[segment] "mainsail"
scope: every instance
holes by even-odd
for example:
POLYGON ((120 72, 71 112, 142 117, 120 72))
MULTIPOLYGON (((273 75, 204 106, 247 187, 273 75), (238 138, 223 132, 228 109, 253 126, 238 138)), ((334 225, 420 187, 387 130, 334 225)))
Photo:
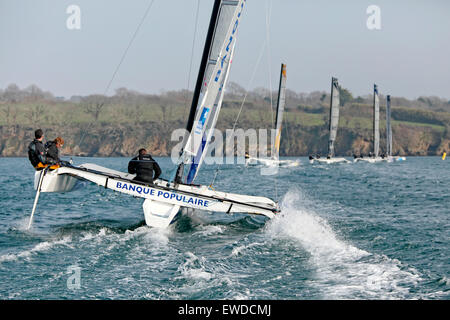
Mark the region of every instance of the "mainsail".
POLYGON ((279 85, 278 99, 277 103, 276 124, 276 139, 274 144, 272 147, 272 158, 279 160, 279 152, 281 135, 283 116, 285 104, 286 82, 286 64, 281 64, 280 80, 279 85))
POLYGON ((336 138, 339 119, 339 106, 340 102, 339 89, 338 79, 333 77, 331 87, 331 101, 330 112, 329 131, 330 133, 329 137, 328 150, 328 157, 330 158, 334 156, 334 143, 336 138))
POLYGON ((202 163, 217 120, 218 115, 221 108, 225 86, 227 81, 235 44, 236 40, 236 33, 240 20, 245 0, 235 1, 216 0, 214 6, 202 59, 187 126, 187 130, 189 134, 181 153, 179 166, 177 172, 176 181, 181 181, 184 174, 184 164, 191 164, 186 179, 186 183, 192 183, 195 178, 202 163))
POLYGON ((390 95, 387 95, 386 114, 386 155, 389 157, 393 156, 392 155, 392 137, 391 118, 391 100, 390 95))
POLYGON ((378 88, 376 84, 374 84, 374 99, 373 106, 374 104, 373 123, 373 135, 374 153, 374 157, 378 157, 379 153, 379 141, 380 137, 379 130, 379 105, 378 88))

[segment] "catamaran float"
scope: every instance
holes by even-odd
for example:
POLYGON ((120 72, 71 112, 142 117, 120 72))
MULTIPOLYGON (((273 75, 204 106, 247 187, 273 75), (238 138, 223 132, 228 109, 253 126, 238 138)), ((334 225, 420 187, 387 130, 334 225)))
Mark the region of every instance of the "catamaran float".
POLYGON ((108 189, 127 194, 144 199, 143 206, 145 221, 148 226, 163 228, 168 227, 183 209, 197 209, 215 212, 256 214, 272 218, 279 212, 277 203, 267 197, 244 195, 213 190, 207 186, 193 184, 203 161, 221 108, 225 86, 227 82, 236 41, 236 32, 242 16, 245 0, 234 1, 216 0, 214 4, 194 94, 187 126, 188 135, 181 152, 175 176, 173 181, 158 179, 152 184, 141 183, 133 180, 134 175, 87 163, 78 166, 66 165, 52 171, 48 168, 35 172, 35 183, 36 195, 28 227, 31 225, 39 197, 41 192, 70 192, 78 180, 86 180, 108 189), (185 167, 189 167, 185 175, 185 167))

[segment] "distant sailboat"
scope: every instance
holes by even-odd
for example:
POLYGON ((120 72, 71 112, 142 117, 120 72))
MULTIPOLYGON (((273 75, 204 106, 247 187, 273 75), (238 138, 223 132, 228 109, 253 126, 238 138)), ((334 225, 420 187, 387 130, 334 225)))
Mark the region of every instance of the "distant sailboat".
POLYGON ((342 157, 338 158, 334 158, 335 152, 335 142, 337 133, 339 118, 340 97, 338 79, 333 77, 332 79, 331 88, 330 114, 329 127, 328 153, 326 158, 321 158, 318 156, 310 156, 309 160, 311 164, 316 163, 332 164, 335 163, 346 163, 351 162, 346 159, 342 157))
MULTIPOLYGON (((367 157, 360 156, 360 157, 355 156, 354 161, 355 162, 363 161, 371 163, 386 161, 388 161, 387 157, 384 156, 380 157, 379 152, 379 143, 380 139, 379 124, 379 98, 378 87, 375 83, 374 86, 373 110, 373 152, 367 157)), ((390 106, 389 109, 390 111, 390 106)))
POLYGON ((281 64, 280 78, 279 85, 278 97, 277 101, 275 137, 275 142, 272 146, 271 151, 271 158, 259 158, 251 157, 246 153, 246 165, 253 165, 276 166, 297 166, 301 163, 299 161, 285 160, 279 160, 279 153, 281 138, 283 117, 284 113, 285 102, 286 82, 286 64, 281 64))

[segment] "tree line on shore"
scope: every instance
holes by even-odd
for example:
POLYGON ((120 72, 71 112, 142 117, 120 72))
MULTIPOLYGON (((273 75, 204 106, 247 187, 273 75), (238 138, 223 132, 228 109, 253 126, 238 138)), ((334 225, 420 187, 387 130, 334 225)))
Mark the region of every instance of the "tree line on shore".
MULTIPOLYGON (((184 127, 189 111, 192 92, 187 90, 169 91, 158 94, 146 94, 125 88, 116 89, 115 94, 110 96, 95 94, 85 96, 59 97, 34 85, 21 89, 14 83, 0 90, 0 156, 26 156, 27 141, 31 140, 34 129, 40 127, 47 131, 47 139, 61 135, 67 141, 63 150, 64 154, 94 156, 130 156, 141 146, 146 146, 155 155, 170 155, 170 150, 177 142, 170 141, 171 131, 184 127)), ((404 155, 438 155, 450 148, 450 101, 437 97, 420 97, 414 101, 402 97, 392 97, 392 119, 394 139, 394 153, 404 155)), ((305 156, 310 154, 325 153, 327 144, 330 95, 324 91, 316 91, 308 93, 298 93, 292 90, 286 90, 286 108, 280 153, 289 156, 305 156)), ((229 83, 217 128, 223 130, 232 128, 241 105, 245 108, 237 122, 238 128, 246 129, 273 128, 277 92, 271 92, 265 88, 257 88, 248 92, 237 83, 229 83)), ((356 153, 367 153, 371 150, 372 110, 372 95, 354 97, 348 89, 341 88, 341 113, 336 148, 338 154, 349 156, 356 153)), ((383 140, 385 98, 381 95, 381 135, 383 140)))

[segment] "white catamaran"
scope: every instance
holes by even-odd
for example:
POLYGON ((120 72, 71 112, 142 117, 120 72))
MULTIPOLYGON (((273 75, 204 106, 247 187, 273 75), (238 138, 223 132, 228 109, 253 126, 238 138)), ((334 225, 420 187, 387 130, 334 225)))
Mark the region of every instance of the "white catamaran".
POLYGON ((311 164, 318 163, 324 164, 343 163, 349 163, 350 161, 342 157, 334 157, 334 146, 337 134, 338 125, 339 119, 339 109, 340 99, 338 79, 333 77, 332 76, 331 90, 330 113, 329 128, 329 132, 328 153, 326 158, 322 158, 318 156, 310 156, 309 160, 311 164))
POLYGON ((173 181, 158 179, 152 184, 141 183, 133 180, 134 175, 110 169, 93 164, 83 164, 79 166, 63 166, 51 172, 48 168, 35 172, 35 187, 37 191, 28 227, 30 227, 39 197, 41 192, 67 192, 72 190, 77 180, 87 180, 105 188, 144 199, 143 206, 145 221, 148 226, 163 228, 168 227, 183 208, 197 209, 215 212, 256 214, 272 218, 279 212, 277 203, 266 197, 244 195, 212 190, 207 186, 192 184, 203 161, 221 108, 225 85, 227 81, 236 40, 236 32, 242 16, 245 0, 234 1, 224 0, 216 0, 213 9, 187 125, 188 136, 180 154, 180 158, 177 171, 173 181), (184 167, 189 167, 186 176, 184 167))
MULTIPOLYGON (((379 124, 379 105, 378 86, 374 83, 374 88, 373 111, 373 153, 366 157, 360 156, 359 157, 355 156, 354 158, 354 162, 365 161, 365 162, 374 163, 378 162, 389 161, 388 157, 379 155, 379 143, 380 139, 379 124)), ((390 111, 390 103, 389 105, 389 113, 390 111)), ((388 120, 388 114, 386 114, 387 118, 388 120)), ((389 140, 389 135, 387 137, 389 140)), ((389 125, 390 127, 390 120, 389 125)), ((390 114, 389 117, 390 119, 390 114)))
POLYGON ((258 165, 262 165, 272 167, 280 166, 287 167, 294 167, 300 165, 300 161, 284 160, 279 160, 279 153, 281 137, 282 125, 285 104, 286 82, 286 64, 281 64, 281 68, 279 86, 277 105, 276 118, 275 122, 276 126, 275 131, 275 142, 272 146, 271 151, 271 158, 261 158, 253 157, 246 155, 246 166, 258 165))

